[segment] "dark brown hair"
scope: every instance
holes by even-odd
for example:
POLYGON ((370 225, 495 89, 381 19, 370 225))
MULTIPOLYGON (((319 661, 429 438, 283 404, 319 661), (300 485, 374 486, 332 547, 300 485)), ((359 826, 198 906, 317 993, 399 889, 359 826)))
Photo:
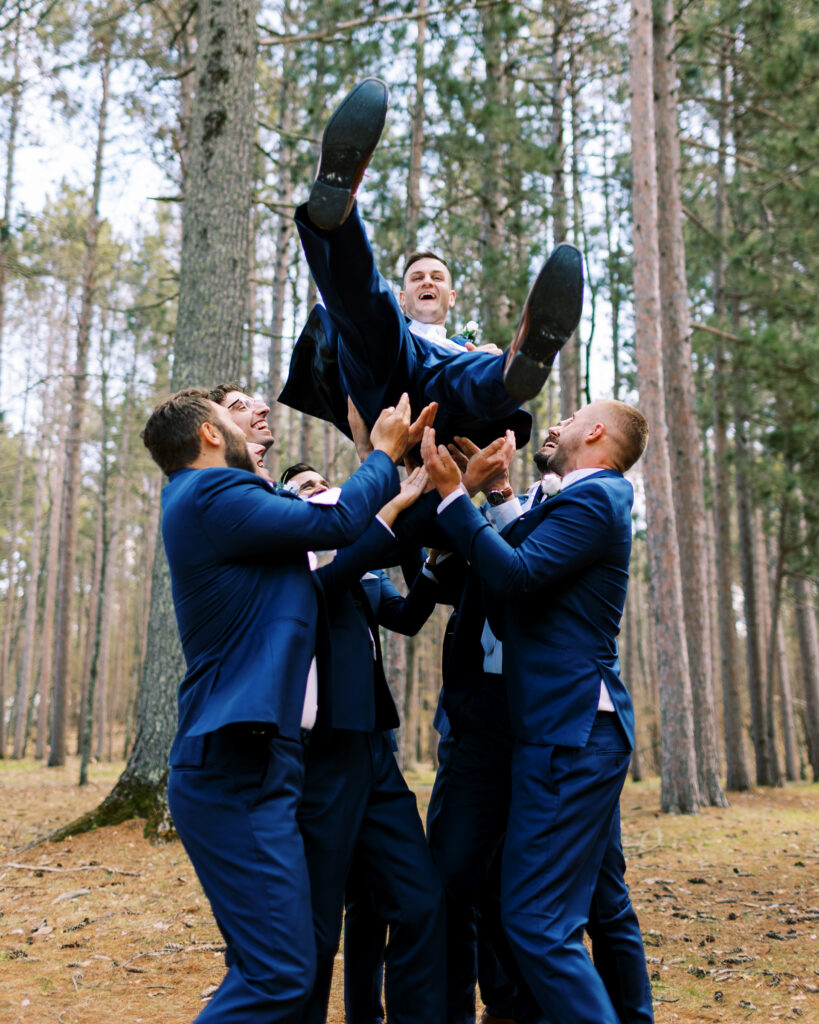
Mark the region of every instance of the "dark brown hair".
POLYGON ((412 265, 422 259, 433 259, 439 262, 445 266, 450 276, 450 284, 452 284, 452 272, 446 260, 436 253, 430 250, 419 250, 409 254, 406 260, 402 274, 402 283, 404 282, 408 271, 412 265))
POLYGON ((204 422, 215 422, 215 412, 208 391, 203 388, 194 387, 180 390, 156 406, 152 412, 141 434, 144 443, 154 460, 166 475, 192 464, 200 454, 200 442, 199 429, 204 422))
POLYGON ((222 405, 228 393, 235 391, 244 394, 248 394, 245 387, 240 381, 230 381, 216 385, 209 391, 209 398, 218 404, 222 405))
POLYGON ((317 469, 311 465, 304 462, 299 462, 286 468, 281 475, 280 482, 285 485, 291 478, 303 472, 315 472, 322 476, 317 469))

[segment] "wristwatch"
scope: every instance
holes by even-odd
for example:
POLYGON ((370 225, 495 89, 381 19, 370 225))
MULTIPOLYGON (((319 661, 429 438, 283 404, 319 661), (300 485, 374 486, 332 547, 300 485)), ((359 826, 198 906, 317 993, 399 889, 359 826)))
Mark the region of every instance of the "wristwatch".
POLYGON ((490 506, 495 507, 502 504, 514 496, 514 491, 511 485, 507 485, 501 489, 493 489, 488 492, 487 499, 490 506))

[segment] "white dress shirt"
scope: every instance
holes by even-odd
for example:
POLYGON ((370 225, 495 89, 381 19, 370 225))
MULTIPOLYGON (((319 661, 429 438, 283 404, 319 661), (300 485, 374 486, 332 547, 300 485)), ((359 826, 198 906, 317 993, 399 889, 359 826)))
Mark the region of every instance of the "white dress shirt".
POLYGON ((458 353, 464 352, 465 348, 447 337, 445 326, 440 324, 430 324, 411 319, 408 324, 411 332, 447 351, 458 353))

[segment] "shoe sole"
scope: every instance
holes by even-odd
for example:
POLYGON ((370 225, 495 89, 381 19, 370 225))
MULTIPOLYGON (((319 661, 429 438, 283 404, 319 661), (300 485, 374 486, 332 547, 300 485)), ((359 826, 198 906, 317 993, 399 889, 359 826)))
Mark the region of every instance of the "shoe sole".
POLYGON ((354 195, 367 164, 380 138, 385 122, 389 98, 387 86, 378 79, 365 79, 349 93, 332 115, 323 133, 319 168, 309 196, 307 211, 310 220, 322 230, 331 230, 339 226, 347 216, 354 195))
POLYGON ((512 352, 504 372, 504 386, 508 394, 518 402, 525 402, 536 396, 549 376, 555 357, 577 327, 582 309, 583 284, 582 271, 582 255, 576 247, 563 242, 554 251, 540 272, 529 294, 521 321, 511 346, 512 352), (576 297, 570 308, 557 310, 563 315, 556 317, 556 308, 565 297, 555 293, 555 279, 562 276, 567 283, 576 286, 579 279, 576 297))

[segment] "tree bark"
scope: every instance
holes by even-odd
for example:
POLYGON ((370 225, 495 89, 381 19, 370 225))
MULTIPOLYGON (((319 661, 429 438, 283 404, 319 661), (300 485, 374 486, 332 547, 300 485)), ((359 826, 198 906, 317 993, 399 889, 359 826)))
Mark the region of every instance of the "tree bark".
MULTIPOLYGON (((728 385, 728 367, 723 339, 716 335, 713 356, 713 389, 714 499, 715 569, 723 712, 723 733, 726 763, 726 786, 729 791, 747 791, 750 787, 750 774, 745 739, 743 699, 737 656, 736 616, 733 605, 733 585, 735 576, 732 533, 731 468, 729 437, 730 415, 728 385)), ((720 45, 719 75, 721 103, 719 117, 719 150, 716 167, 714 234, 722 243, 716 247, 713 270, 714 312, 719 319, 726 315, 725 259, 726 159, 728 132, 728 89, 726 43, 720 45)))
POLYGON ((653 25, 653 58, 658 189, 664 200, 658 204, 659 268, 662 352, 673 495, 680 561, 687 567, 682 576, 682 592, 692 694, 699 791, 704 804, 723 807, 728 805, 721 786, 711 662, 711 636, 704 492, 702 465, 696 439, 699 435, 693 374, 680 188, 680 152, 677 113, 677 76, 673 22, 674 14, 672 0, 664 0, 661 11, 656 9, 653 25))
POLYGON ((804 719, 808 751, 814 782, 819 782, 819 636, 817 632, 816 612, 811 586, 805 577, 791 577, 791 590, 793 594, 799 646, 802 686, 805 709, 804 719))
POLYGON ((635 347, 641 404, 653 434, 643 461, 645 483, 650 569, 660 692, 661 734, 661 806, 664 811, 688 813, 697 811, 701 801, 697 780, 691 686, 684 625, 681 576, 669 462, 660 331, 660 301, 657 220, 657 190, 652 71, 652 14, 650 0, 633 0, 629 37, 633 182, 635 347))
POLYGON ((23 85, 20 72, 21 52, 20 42, 22 19, 22 13, 18 5, 18 13, 15 22, 15 34, 12 64, 12 77, 7 93, 12 94, 6 101, 9 105, 9 124, 7 141, 3 213, 0 222, 0 396, 3 392, 2 385, 4 366, 4 348, 5 302, 8 258, 11 245, 11 216, 16 144, 23 90, 23 85))
MULTIPOLYGON (((552 200, 551 215, 555 245, 566 240, 568 232, 568 218, 565 177, 566 148, 564 134, 564 122, 566 98, 565 46, 564 38, 570 13, 570 5, 564 0, 559 0, 554 6, 552 25, 552 44, 549 60, 551 84, 551 112, 549 122, 549 139, 551 148, 554 153, 554 164, 552 170, 552 200)), ((580 363, 578 348, 573 335, 562 349, 558 358, 558 369, 560 385, 560 420, 570 417, 581 404, 580 363)))
POLYGON ((420 226, 422 209, 421 194, 422 159, 424 143, 425 54, 428 0, 419 0, 418 7, 417 34, 415 44, 415 72, 414 95, 411 111, 411 126, 409 171, 407 181, 407 204, 405 253, 406 257, 417 248, 417 239, 420 226))

